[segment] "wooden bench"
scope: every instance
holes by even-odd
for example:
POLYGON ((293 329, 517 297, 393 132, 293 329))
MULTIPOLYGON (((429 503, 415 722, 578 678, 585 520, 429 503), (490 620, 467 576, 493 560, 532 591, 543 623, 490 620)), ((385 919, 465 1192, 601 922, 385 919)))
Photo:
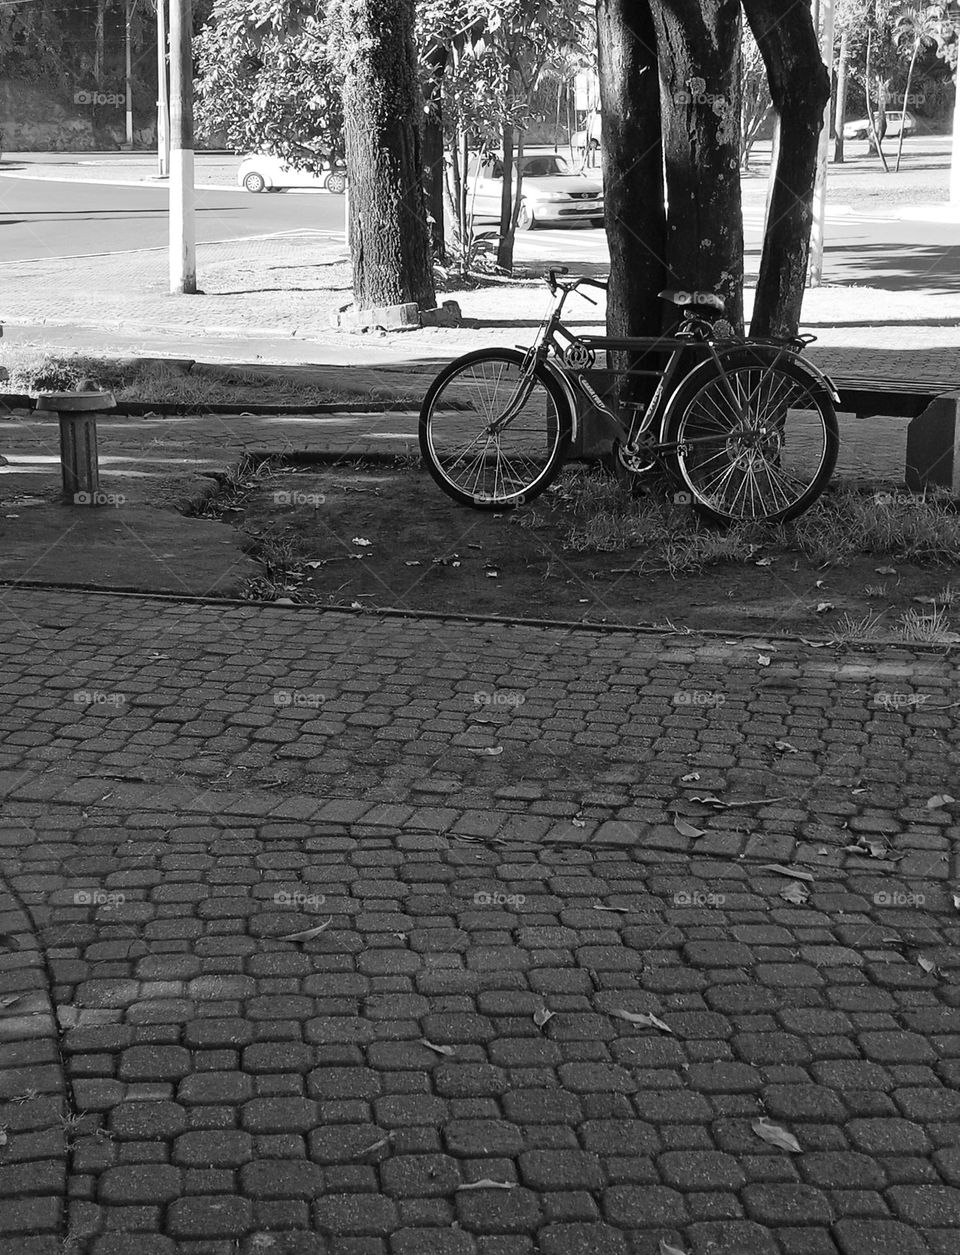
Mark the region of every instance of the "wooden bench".
POLYGON ((832 378, 840 397, 839 411, 856 414, 859 418, 875 416, 903 417, 910 420, 907 435, 905 481, 908 488, 916 492, 929 488, 947 488, 960 497, 960 380, 952 390, 946 382, 931 380, 912 381, 861 375, 832 374, 832 378))

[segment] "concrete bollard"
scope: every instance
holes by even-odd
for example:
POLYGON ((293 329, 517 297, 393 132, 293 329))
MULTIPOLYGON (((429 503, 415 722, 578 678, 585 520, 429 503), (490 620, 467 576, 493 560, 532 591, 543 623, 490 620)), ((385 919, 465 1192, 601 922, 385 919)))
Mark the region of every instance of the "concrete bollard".
POLYGON ((116 406, 112 393, 97 390, 96 386, 83 380, 77 391, 65 393, 48 393, 39 395, 36 406, 37 411, 56 411, 59 417, 60 439, 60 452, 64 498, 67 503, 79 505, 98 505, 103 503, 103 495, 100 491, 96 423, 97 415, 116 406))

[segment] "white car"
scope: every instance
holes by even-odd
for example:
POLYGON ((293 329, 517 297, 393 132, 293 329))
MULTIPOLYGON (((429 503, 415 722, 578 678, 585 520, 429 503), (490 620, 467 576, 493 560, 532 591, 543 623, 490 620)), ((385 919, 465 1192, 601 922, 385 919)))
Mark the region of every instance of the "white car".
MULTIPOLYGON (((870 123, 868 118, 862 118, 845 123, 843 129, 844 139, 867 139, 870 135, 870 123)), ((901 129, 901 112, 896 110, 886 112, 886 126, 885 137, 899 137, 901 129)), ((917 129, 917 121, 914 115, 908 111, 903 119, 903 132, 905 136, 915 133, 917 129)), ((876 120, 879 126, 879 114, 876 120)))
POLYGON ((277 156, 261 153, 246 157, 241 163, 238 173, 238 184, 250 192, 278 191, 290 188, 302 188, 323 189, 341 195, 346 190, 347 178, 346 171, 341 168, 334 168, 318 174, 304 169, 296 169, 286 164, 277 156))
MULTIPOLYGON (((586 221, 596 228, 604 225, 603 187, 599 181, 572 171, 562 156, 554 153, 524 155, 519 162, 523 172, 522 197, 517 228, 524 231, 540 226, 561 226, 577 221, 586 221)), ((499 221, 503 180, 502 162, 499 157, 489 156, 480 167, 475 156, 468 166, 467 198, 475 219, 499 221)))

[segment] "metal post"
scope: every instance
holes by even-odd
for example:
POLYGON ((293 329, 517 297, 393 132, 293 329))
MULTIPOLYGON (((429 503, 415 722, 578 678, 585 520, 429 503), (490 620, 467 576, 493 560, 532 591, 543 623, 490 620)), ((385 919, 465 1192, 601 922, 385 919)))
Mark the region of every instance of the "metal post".
POLYGON ((76 392, 40 394, 36 407, 38 411, 57 411, 59 420, 63 497, 66 503, 85 506, 96 506, 104 503, 104 494, 100 493, 96 422, 97 417, 104 411, 115 407, 115 401, 111 393, 92 390, 80 390, 76 392))
POLYGON ((126 144, 132 148, 133 144, 133 109, 132 86, 131 22, 132 18, 131 0, 125 0, 125 84, 126 106, 126 144))
POLYGON ((171 294, 195 294, 197 290, 194 206, 194 165, 192 97, 192 0, 171 0, 170 15, 170 140, 169 227, 169 273, 171 294))
POLYGON ((159 177, 166 178, 169 174, 169 109, 167 55, 167 37, 165 11, 165 0, 156 0, 157 8, 157 71, 158 79, 157 124, 158 168, 159 177))
MULTIPOLYGON (((831 102, 828 98, 825 108, 818 146, 817 168, 814 191, 808 277, 810 287, 818 287, 822 283, 829 141, 831 102)), ((822 55, 826 64, 829 77, 832 83, 834 24, 834 0, 818 0, 823 24, 821 40, 822 55)))

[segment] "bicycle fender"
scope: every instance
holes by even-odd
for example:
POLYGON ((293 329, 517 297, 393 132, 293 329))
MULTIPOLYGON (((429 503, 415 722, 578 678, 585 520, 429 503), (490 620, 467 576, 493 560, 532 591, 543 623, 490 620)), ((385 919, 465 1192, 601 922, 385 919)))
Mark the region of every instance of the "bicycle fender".
MULTIPOLYGON (((680 389, 692 379, 706 379, 716 372, 716 364, 712 359, 708 358, 678 380, 663 409, 663 417, 660 424, 660 438, 664 439, 670 423, 674 416, 676 397, 680 389)), ((835 405, 839 405, 840 399, 835 386, 828 376, 807 360, 790 350, 786 350, 784 354, 792 363, 814 383, 825 389, 835 405)), ((719 362, 722 366, 728 358, 749 349, 750 345, 746 343, 718 351, 719 362)))
POLYGON ((571 420, 571 438, 572 442, 577 439, 579 423, 578 412, 578 406, 575 394, 566 374, 547 358, 541 364, 551 377, 560 387, 567 401, 571 420))

